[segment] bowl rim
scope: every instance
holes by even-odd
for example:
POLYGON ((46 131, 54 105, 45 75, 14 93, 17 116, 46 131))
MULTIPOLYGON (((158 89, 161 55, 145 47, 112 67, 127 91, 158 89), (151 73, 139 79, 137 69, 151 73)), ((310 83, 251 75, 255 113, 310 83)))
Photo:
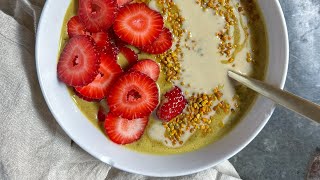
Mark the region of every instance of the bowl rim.
MULTIPOLYGON (((107 159, 103 159, 100 155, 95 153, 95 152, 90 150, 87 146, 76 140, 76 139, 63 125, 58 119, 54 112, 46 92, 45 91, 40 72, 39 63, 40 58, 39 57, 40 50, 39 41, 39 34, 42 30, 42 25, 45 20, 43 14, 46 13, 49 8, 49 2, 53 2, 51 0, 47 0, 42 11, 41 16, 39 20, 36 37, 36 43, 35 50, 36 60, 37 74, 41 90, 45 100, 52 114, 60 126, 71 139, 75 142, 83 149, 90 154, 101 161, 110 165, 114 167, 128 172, 150 176, 159 177, 167 177, 180 176, 194 173, 202 171, 214 166, 221 162, 230 158, 239 152, 251 142, 263 128, 270 118, 275 108, 275 104, 273 104, 269 114, 265 117, 265 121, 258 126, 256 131, 248 138, 240 144, 238 148, 233 150, 232 152, 220 159, 220 161, 202 166, 191 170, 183 171, 171 174, 162 174, 150 172, 145 172, 137 171, 119 166, 111 161, 107 159)), ((289 60, 289 47, 288 34, 286 22, 279 0, 273 0, 277 7, 277 9, 280 13, 280 18, 281 24, 279 24, 284 32, 285 47, 284 49, 285 57, 283 60, 284 67, 281 79, 281 84, 280 82, 279 86, 282 90, 284 87, 287 75, 289 60)))

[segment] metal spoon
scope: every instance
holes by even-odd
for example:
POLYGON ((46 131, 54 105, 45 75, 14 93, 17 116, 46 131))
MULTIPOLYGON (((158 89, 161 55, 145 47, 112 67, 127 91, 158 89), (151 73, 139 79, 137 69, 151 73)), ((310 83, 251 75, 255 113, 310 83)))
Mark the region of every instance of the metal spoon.
POLYGON ((228 76, 237 81, 243 84, 249 88, 268 98, 272 100, 276 103, 291 110, 316 122, 320 123, 320 106, 307 100, 288 92, 261 81, 253 79, 232 71, 228 71, 228 76))

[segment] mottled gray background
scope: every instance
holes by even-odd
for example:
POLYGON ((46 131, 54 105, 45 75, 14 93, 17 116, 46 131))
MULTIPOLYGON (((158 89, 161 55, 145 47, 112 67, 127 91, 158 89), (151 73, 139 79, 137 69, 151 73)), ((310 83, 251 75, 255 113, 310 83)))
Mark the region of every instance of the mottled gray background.
MULTIPOLYGON (((292 180, 305 179, 310 159, 318 146, 320 148, 320 126, 305 119, 281 107, 277 107, 269 122, 259 135, 243 150, 238 154, 230 159, 242 178, 246 180, 254 180, 267 179, 274 180, 281 179, 292 180)), ((288 74, 285 89, 319 104, 320 104, 320 0, 280 0, 281 5, 284 12, 288 28, 290 47, 290 60, 288 74)))

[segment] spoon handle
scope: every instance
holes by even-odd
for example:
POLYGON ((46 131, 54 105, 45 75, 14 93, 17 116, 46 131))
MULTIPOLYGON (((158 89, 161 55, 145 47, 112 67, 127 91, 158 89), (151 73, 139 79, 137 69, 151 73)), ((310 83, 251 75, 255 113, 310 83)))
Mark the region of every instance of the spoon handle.
POLYGON ((232 71, 228 71, 228 75, 233 79, 243 84, 249 88, 268 98, 281 105, 306 117, 319 123, 320 123, 320 106, 307 100, 295 95, 258 80, 253 79, 242 75, 232 71))

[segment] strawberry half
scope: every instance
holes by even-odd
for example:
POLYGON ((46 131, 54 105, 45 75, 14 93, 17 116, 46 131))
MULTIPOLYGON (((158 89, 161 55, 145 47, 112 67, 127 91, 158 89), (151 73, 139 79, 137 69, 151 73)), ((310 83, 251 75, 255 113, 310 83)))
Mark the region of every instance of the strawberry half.
POLYGON ((75 36, 68 41, 61 54, 59 60, 57 67, 57 71, 58 77, 61 81, 70 86, 84 86, 90 83, 94 80, 98 73, 99 65, 99 58, 93 45, 90 39, 84 36, 75 36))
POLYGON ((172 35, 169 29, 168 28, 164 28, 159 37, 159 38, 154 41, 151 45, 141 47, 140 49, 145 52, 152 54, 161 54, 165 52, 171 48, 173 40, 172 37, 172 35))
POLYGON ((74 16, 71 18, 70 19, 67 24, 67 28, 68 34, 70 38, 74 36, 81 35, 86 35, 87 33, 86 29, 84 25, 81 21, 79 17, 80 16, 74 16))
POLYGON ((146 60, 141 60, 139 61, 130 68, 130 70, 137 71, 141 72, 142 73, 147 75, 155 81, 157 81, 158 78, 160 73, 160 68, 159 64, 154 61, 149 59, 144 59, 146 60))
POLYGON ((85 26, 90 32, 97 32, 106 30, 111 27, 114 21, 116 15, 117 9, 117 2, 114 0, 79 0, 79 5, 78 14, 85 26))
POLYGON ((131 0, 117 0, 117 3, 119 7, 123 6, 133 1, 131 0))
POLYGON ((128 62, 129 65, 136 64, 134 63, 138 62, 138 55, 131 49, 125 46, 120 46, 119 49, 120 53, 123 54, 128 62))
POLYGON ((82 87, 76 87, 75 90, 80 94, 85 97, 92 99, 102 99, 106 97, 111 85, 114 81, 116 79, 121 75, 122 71, 121 67, 117 64, 115 57, 113 54, 105 54, 103 53, 100 57, 101 62, 99 70, 99 74, 96 77, 94 81, 87 85, 82 87))
POLYGON ((116 116, 111 113, 108 113, 105 119, 105 123, 104 125, 106 134, 107 134, 110 140, 117 144, 122 144, 122 145, 131 143, 136 141, 141 138, 148 123, 148 117, 146 117, 130 120, 119 117, 116 116))
POLYGON ((132 3, 134 4, 129 4, 121 8, 120 9, 114 23, 113 27, 114 31, 119 38, 124 41, 132 45, 139 47, 145 46, 150 44, 154 42, 159 36, 162 30, 163 26, 163 18, 161 14, 149 8, 146 4, 142 3, 132 3))
POLYGON ((110 110, 114 115, 128 119, 132 119, 141 118, 147 116, 155 109, 159 102, 159 91, 157 85, 151 78, 144 74, 136 71, 132 71, 122 76, 115 82, 113 87, 111 88, 109 93, 107 97, 107 102, 109 106, 110 110))
POLYGON ((157 113, 158 118, 164 121, 169 121, 177 116, 182 113, 187 103, 187 100, 185 99, 181 90, 179 87, 175 86, 171 91, 167 92, 164 96, 166 99, 164 100, 162 105, 158 108, 157 113))

